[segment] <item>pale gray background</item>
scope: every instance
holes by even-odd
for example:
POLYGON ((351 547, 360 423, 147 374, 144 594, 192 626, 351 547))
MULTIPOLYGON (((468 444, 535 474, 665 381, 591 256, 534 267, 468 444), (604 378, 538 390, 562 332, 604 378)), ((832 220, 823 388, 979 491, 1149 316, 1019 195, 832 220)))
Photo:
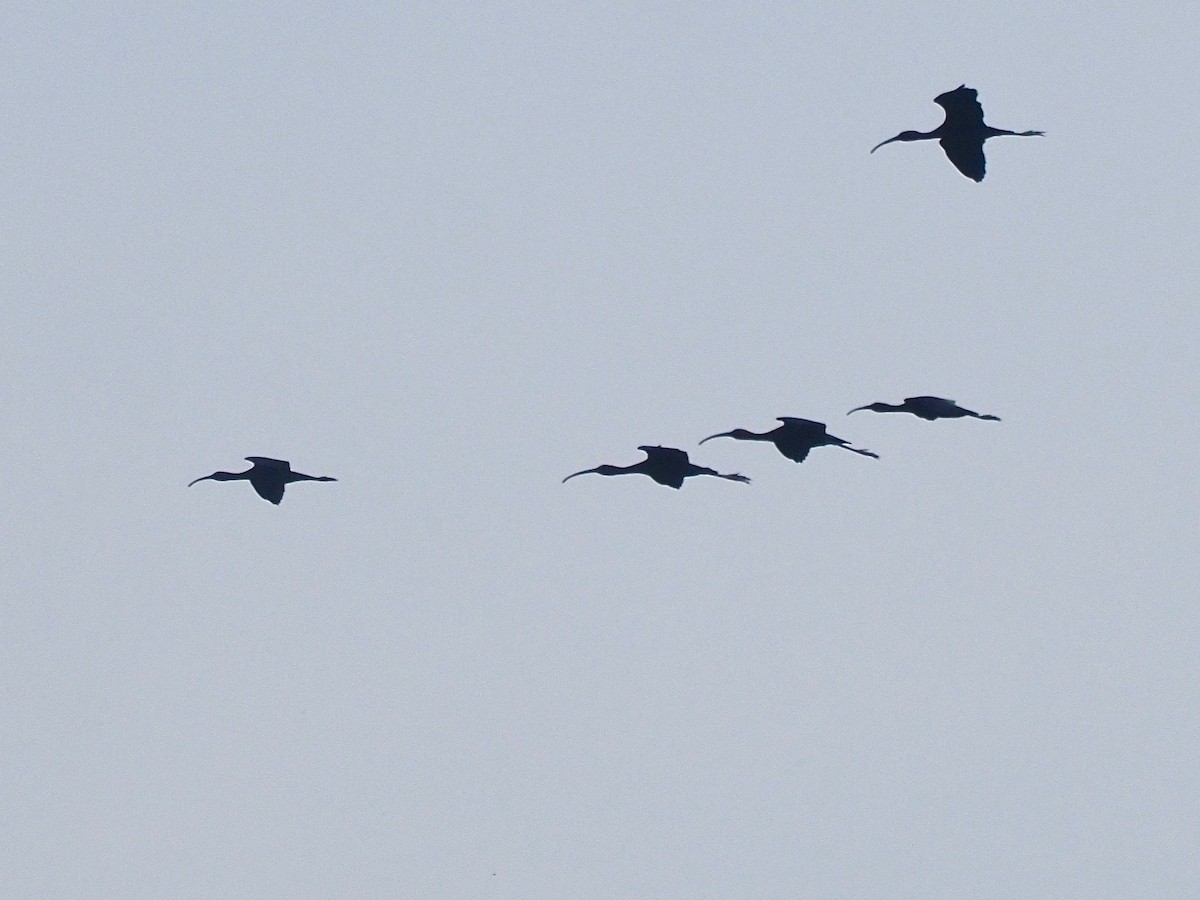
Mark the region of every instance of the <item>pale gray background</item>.
POLYGON ((1184 897, 1200 895, 1197 750, 1197 377, 1196 6, 996 4, 383 3, 205 4, 185 11, 39 2, 0 14, 3 366, 2 879, 9 897, 820 898, 1184 897), (986 182, 963 179, 933 143, 868 148, 903 129, 932 129, 942 118, 931 98, 964 82, 977 88, 991 124, 1048 136, 990 141, 986 182), (578 468, 639 460, 638 443, 680 445, 705 464, 754 476, 750 486, 699 478, 677 492, 640 478, 558 480, 578 468), (798 467, 763 445, 695 441, 735 425, 765 431, 777 414, 820 418, 882 460, 822 449, 798 467), (274 455, 339 484, 294 486, 277 509, 242 484, 185 484, 251 454, 274 455), (845 410, 914 393, 943 394, 1005 421, 931 422, 845 410))

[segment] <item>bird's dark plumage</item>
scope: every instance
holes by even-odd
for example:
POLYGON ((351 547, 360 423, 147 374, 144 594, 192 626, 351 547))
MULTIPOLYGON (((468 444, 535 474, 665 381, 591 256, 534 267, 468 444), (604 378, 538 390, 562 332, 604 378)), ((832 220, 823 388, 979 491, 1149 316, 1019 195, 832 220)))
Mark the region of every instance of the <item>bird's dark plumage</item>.
POLYGON ((711 435, 703 439, 700 443, 719 437, 729 437, 739 440, 761 441, 773 443, 781 454, 798 463, 803 462, 811 450, 820 446, 836 446, 861 455, 878 458, 877 454, 870 451, 850 446, 849 442, 829 434, 824 423, 795 417, 777 417, 782 425, 767 433, 755 433, 742 429, 711 435))
POLYGON ((579 475, 592 473, 608 476, 626 474, 644 474, 660 484, 679 489, 686 478, 701 475, 707 475, 742 483, 750 483, 750 478, 739 474, 724 474, 692 463, 685 451, 669 447, 642 445, 637 448, 644 452, 647 458, 641 462, 628 466, 603 465, 571 474, 564 478, 564 482, 579 475))
POLYGON ((949 160, 965 176, 977 182, 981 182, 986 175, 986 160, 983 148, 983 141, 955 136, 957 137, 943 137, 939 142, 949 160))
POLYGON ((962 174, 980 183, 986 174, 986 162, 983 150, 985 141, 995 136, 1038 136, 1045 133, 1038 131, 1015 132, 991 127, 984 122, 984 115, 976 90, 961 85, 955 89, 939 95, 934 101, 946 111, 945 119, 939 127, 929 132, 905 131, 875 146, 871 152, 886 144, 897 141, 906 142, 937 139, 949 159, 962 174))
POLYGON ((930 421, 942 418, 953 418, 972 417, 984 420, 999 421, 999 418, 993 415, 983 414, 958 406, 955 401, 933 396, 916 396, 906 398, 902 404, 890 404, 882 402, 874 403, 851 410, 849 414, 855 411, 864 410, 880 412, 906 412, 930 421))
POLYGON ((244 472, 236 473, 218 471, 190 482, 189 487, 200 481, 207 480, 225 481, 248 480, 259 496, 275 505, 280 504, 287 484, 299 481, 319 481, 332 482, 338 479, 326 476, 312 476, 292 471, 289 462, 265 457, 252 456, 244 458, 253 466, 244 472))

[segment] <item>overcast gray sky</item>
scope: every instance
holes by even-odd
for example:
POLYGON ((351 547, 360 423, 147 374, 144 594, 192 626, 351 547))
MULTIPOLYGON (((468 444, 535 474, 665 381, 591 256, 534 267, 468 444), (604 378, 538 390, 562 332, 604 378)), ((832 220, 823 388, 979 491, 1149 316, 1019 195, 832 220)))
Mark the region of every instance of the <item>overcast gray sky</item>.
POLYGON ((0 866, 7 894, 28 897, 1095 898, 1199 896, 1197 560, 1197 254, 1195 5, 1055 4, 699 3, 346 3, 193 5, 23 4, 0 11, 3 447, 0 866), (978 90, 991 125, 1048 134, 991 141, 982 185, 958 175, 935 143, 872 145, 942 121, 932 97, 964 82, 978 90), (640 477, 559 479, 597 463, 632 464, 642 443, 684 447, 702 464, 753 476, 751 486, 697 478, 676 492, 640 477), (779 414, 816 418, 881 460, 820 448, 800 467, 763 445, 698 439, 736 426, 765 431, 779 414), (186 483, 258 453, 339 483, 294 485, 276 509, 243 484, 186 483), (1001 423, 844 413, 853 406, 928 392, 1001 416, 1001 423))

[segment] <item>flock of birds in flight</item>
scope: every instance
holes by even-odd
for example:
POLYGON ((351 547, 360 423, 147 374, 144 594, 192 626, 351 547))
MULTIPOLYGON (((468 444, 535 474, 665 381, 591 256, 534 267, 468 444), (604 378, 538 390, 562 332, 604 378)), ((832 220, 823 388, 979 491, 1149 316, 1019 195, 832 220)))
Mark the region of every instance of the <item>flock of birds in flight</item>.
MULTIPOLYGON (((797 463, 803 462, 811 450, 823 446, 835 446, 863 456, 879 459, 878 453, 851 446, 848 441, 828 433, 826 424, 798 417, 779 417, 780 426, 766 433, 757 433, 739 428, 705 437, 699 444, 722 436, 744 441, 758 441, 772 443, 783 456, 797 463)), ((668 447, 643 445, 638 448, 646 454, 646 459, 629 466, 604 465, 574 473, 564 478, 564 482, 579 475, 592 473, 602 475, 643 474, 662 484, 678 489, 687 477, 707 475, 748 484, 750 479, 742 474, 724 474, 691 462, 686 451, 668 447)), ((996 421, 999 417, 977 413, 959 406, 952 400, 930 396, 907 397, 902 404, 874 403, 851 410, 849 414, 862 410, 881 412, 907 412, 927 420, 968 417, 996 421)))
MULTIPOLYGON (((905 131, 873 147, 871 153, 888 143, 937 140, 951 162, 964 176, 981 183, 987 170, 983 149, 985 141, 996 136, 1039 136, 1041 131, 1016 132, 987 126, 975 90, 962 85, 935 98, 935 102, 945 110, 945 120, 932 132, 905 131)), ((835 446, 863 456, 879 458, 874 452, 851 446, 849 442, 828 433, 826 424, 797 417, 779 417, 780 426, 762 434, 739 428, 705 437, 699 444, 719 437, 772 443, 782 455, 800 464, 812 449, 823 446, 835 446)), ((686 451, 677 448, 643 445, 638 447, 647 458, 630 466, 602 465, 570 474, 563 481, 585 474, 613 475, 643 474, 664 485, 679 489, 687 477, 706 475, 746 484, 751 480, 742 474, 724 474, 691 462, 686 451)), ((248 481, 260 497, 278 506, 287 484, 302 481, 337 481, 334 477, 305 475, 292 470, 289 462, 266 457, 246 457, 252 468, 238 473, 218 471, 190 482, 189 487, 200 481, 248 481)), ((998 422, 998 416, 983 414, 958 406, 954 401, 934 396, 913 396, 898 404, 876 402, 849 411, 905 412, 927 420, 970 417, 998 422)))

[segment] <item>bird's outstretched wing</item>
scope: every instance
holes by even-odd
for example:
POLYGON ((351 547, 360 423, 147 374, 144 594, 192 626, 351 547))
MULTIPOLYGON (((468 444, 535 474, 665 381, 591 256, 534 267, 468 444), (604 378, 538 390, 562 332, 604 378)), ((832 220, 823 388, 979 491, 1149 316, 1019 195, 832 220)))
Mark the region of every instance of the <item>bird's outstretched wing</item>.
POLYGON ((797 463, 804 462, 813 447, 806 445, 784 444, 785 445, 775 444, 781 454, 797 463))
POLYGON ((259 496, 275 505, 279 505, 284 495, 285 485, 282 480, 275 478, 252 477, 250 480, 253 487, 259 496))
POLYGON ((244 458, 253 464, 253 465, 268 469, 277 469, 290 470, 290 463, 286 461, 263 457, 252 456, 244 458))
POLYGON ((985 176, 986 166, 982 139, 971 136, 961 137, 943 137, 939 142, 950 161, 965 176, 977 182, 981 182, 985 176))
POLYGON ((906 397, 904 402, 916 411, 941 415, 957 412, 958 408, 955 401, 933 396, 906 397))
POLYGON ((826 424, 797 417, 776 417, 783 425, 777 432, 777 439, 773 442, 781 454, 797 463, 803 462, 814 447, 826 443, 826 424))
POLYGON ((941 106, 945 110, 947 122, 955 120, 955 123, 983 125, 984 112, 977 98, 977 90, 961 85, 957 88, 944 93, 935 98, 934 102, 941 106))
POLYGON ((905 398, 905 403, 941 404, 939 405, 954 404, 955 401, 939 397, 926 395, 910 397, 905 398))
POLYGON ((825 436, 827 427, 824 423, 797 417, 785 417, 777 417, 777 421, 784 423, 790 433, 794 434, 815 437, 825 436))
POLYGON ((689 462, 688 454, 681 449, 658 446, 643 445, 638 448, 646 454, 649 460, 665 464, 671 464, 685 467, 689 462))
POLYGON ((680 489, 684 482, 686 475, 682 470, 678 472, 659 472, 652 476, 659 483, 676 489, 680 489))

